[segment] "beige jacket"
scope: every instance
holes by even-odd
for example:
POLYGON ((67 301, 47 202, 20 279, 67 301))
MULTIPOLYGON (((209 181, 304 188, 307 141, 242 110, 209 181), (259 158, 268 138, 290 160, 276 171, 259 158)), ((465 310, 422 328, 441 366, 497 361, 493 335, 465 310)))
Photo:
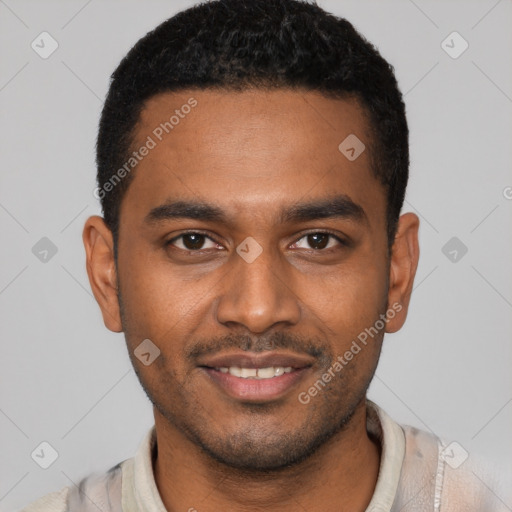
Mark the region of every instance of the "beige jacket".
MULTIPOLYGON (((379 474, 374 494, 365 512, 512 512, 512 479, 499 489, 489 476, 471 462, 466 451, 457 443, 446 444, 432 434, 407 426, 398 425, 385 412, 372 402, 368 401, 367 430, 381 442, 382 453, 379 474)), ((152 467, 152 458, 155 446, 155 430, 154 425, 146 435, 133 458, 123 461, 104 473, 90 475, 81 481, 78 489, 67 487, 43 497, 26 507, 23 512, 166 512, 155 483, 152 467)), ((190 511, 196 510, 191 503, 190 511)))

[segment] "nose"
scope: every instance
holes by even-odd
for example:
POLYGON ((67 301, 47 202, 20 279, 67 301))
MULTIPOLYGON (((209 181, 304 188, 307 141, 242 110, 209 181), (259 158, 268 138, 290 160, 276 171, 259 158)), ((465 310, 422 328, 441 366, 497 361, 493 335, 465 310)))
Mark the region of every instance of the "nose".
POLYGON ((216 315, 218 322, 228 327, 243 327, 253 333, 262 333, 281 324, 288 326, 297 324, 301 316, 300 299, 294 292, 290 266, 286 267, 286 262, 281 259, 276 251, 264 249, 258 257, 252 261, 244 259, 237 254, 233 254, 232 268, 228 272, 222 286, 222 293, 217 302, 216 315))

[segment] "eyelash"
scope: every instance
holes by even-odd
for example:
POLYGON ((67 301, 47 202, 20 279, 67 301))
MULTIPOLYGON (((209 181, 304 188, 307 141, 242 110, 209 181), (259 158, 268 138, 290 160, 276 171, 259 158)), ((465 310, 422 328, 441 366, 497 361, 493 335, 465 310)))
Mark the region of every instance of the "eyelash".
MULTIPOLYGON (((348 247, 349 243, 341 238, 337 235, 331 231, 327 230, 321 230, 315 231, 305 233, 293 243, 295 244, 304 238, 310 235, 320 234, 324 234, 328 235, 333 238, 343 247, 348 247)), ((203 236, 208 239, 215 243, 220 244, 210 236, 200 231, 187 231, 165 242, 165 246, 173 246, 173 241, 174 242, 179 239, 186 235, 194 234, 203 236)), ((191 250, 183 249, 174 246, 178 250, 189 253, 197 253, 201 254, 203 252, 211 249, 205 249, 191 250)), ((323 249, 309 249, 309 251, 318 253, 322 252, 327 253, 337 248, 333 247, 323 249)))

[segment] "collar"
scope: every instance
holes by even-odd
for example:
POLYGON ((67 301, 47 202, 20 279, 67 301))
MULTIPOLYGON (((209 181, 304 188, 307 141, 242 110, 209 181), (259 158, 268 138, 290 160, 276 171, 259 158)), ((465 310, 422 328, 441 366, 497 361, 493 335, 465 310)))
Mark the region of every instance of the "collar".
MULTIPOLYGON (((371 401, 367 399, 367 430, 369 434, 378 440, 381 446, 381 458, 378 478, 373 496, 367 508, 367 512, 386 512, 390 511, 397 492, 405 451, 405 436, 402 428, 395 422, 379 407, 371 401)), ((167 512, 159 494, 154 477, 153 468, 153 460, 156 453, 156 434, 154 424, 145 435, 134 457, 123 462, 122 495, 122 509, 126 512, 167 512)))

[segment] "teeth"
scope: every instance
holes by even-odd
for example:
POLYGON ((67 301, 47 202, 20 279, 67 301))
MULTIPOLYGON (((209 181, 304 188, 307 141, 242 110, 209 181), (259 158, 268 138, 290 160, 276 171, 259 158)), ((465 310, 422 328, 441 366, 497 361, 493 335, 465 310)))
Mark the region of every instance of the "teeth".
POLYGON ((253 378, 257 376, 257 369, 242 368, 241 371, 240 377, 245 378, 253 378))
POLYGON ((241 377, 242 375, 242 369, 239 367, 230 367, 228 370, 230 374, 237 377, 241 377))
POLYGON ((257 374, 258 374, 258 378, 263 379, 271 378, 275 376, 275 368, 273 367, 269 367, 265 368, 259 368, 257 374))
POLYGON ((234 366, 232 367, 218 367, 215 369, 223 373, 228 373, 234 376, 242 378, 267 379, 283 375, 285 373, 289 373, 292 371, 292 367, 276 367, 258 368, 260 369, 252 368, 242 368, 234 366))

